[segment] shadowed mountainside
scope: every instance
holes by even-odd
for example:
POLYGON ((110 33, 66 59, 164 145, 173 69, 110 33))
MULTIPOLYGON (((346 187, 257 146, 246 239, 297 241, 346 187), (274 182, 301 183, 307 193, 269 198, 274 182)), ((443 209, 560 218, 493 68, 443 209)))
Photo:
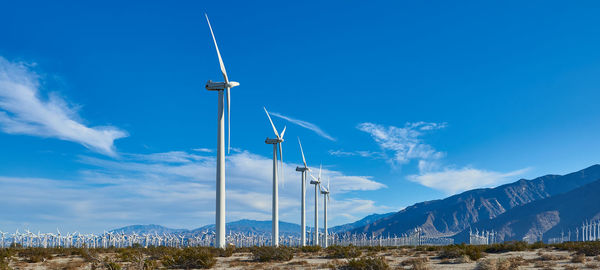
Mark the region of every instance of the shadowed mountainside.
MULTIPOLYGON (((559 237, 562 231, 566 234, 572 229, 572 238, 576 239, 574 228, 581 225, 584 220, 598 219, 600 216, 600 180, 599 180, 567 192, 521 206, 516 207, 500 215, 492 220, 484 220, 472 225, 473 228, 492 230, 496 231, 500 240, 523 240, 526 236, 533 241, 538 241, 542 236, 545 242, 550 238, 559 237)), ((465 231, 457 236, 456 239, 466 240, 469 232, 465 231)))
POLYGON ((583 170, 562 176, 558 175, 547 175, 531 180, 522 179, 513 183, 503 185, 495 188, 477 189, 468 191, 440 200, 429 201, 415 204, 387 217, 378 220, 370 224, 352 230, 352 232, 373 234, 401 234, 417 227, 422 227, 427 235, 454 235, 468 228, 474 223, 491 220, 513 208, 569 191, 600 179, 600 165, 594 165, 583 170))

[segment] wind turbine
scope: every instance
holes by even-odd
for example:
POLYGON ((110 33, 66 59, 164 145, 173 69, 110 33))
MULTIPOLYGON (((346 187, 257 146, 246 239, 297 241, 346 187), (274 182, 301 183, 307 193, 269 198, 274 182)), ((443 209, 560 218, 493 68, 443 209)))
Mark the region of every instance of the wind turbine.
POLYGON ((298 140, 302 156, 304 167, 297 167, 296 170, 302 173, 301 176, 301 246, 305 246, 306 244, 306 224, 305 205, 306 183, 306 176, 307 172, 310 172, 310 168, 307 165, 305 157, 303 151, 301 143, 299 137, 298 140))
POLYGON ((264 108, 274 132, 276 136, 275 140, 267 137, 265 141, 266 144, 273 144, 273 186, 272 209, 272 242, 273 246, 279 246, 279 235, 278 212, 278 180, 277 157, 277 152, 279 149, 279 154, 281 162, 282 178, 282 182, 284 182, 283 172, 283 168, 282 143, 284 141, 283 137, 287 128, 285 126, 280 136, 276 129, 268 112, 265 107, 264 108))
POLYGON ((330 195, 329 185, 330 181, 328 176, 327 187, 328 188, 325 188, 321 187, 321 194, 323 194, 324 212, 324 244, 323 242, 324 248, 327 248, 328 244, 328 240, 327 223, 327 208, 330 195))
POLYGON ((319 245, 319 241, 318 218, 318 207, 319 189, 321 181, 320 182, 321 178, 322 165, 320 165, 318 178, 316 178, 311 174, 309 174, 313 180, 310 181, 310 185, 311 184, 315 185, 315 214, 314 225, 315 231, 314 236, 313 234, 314 240, 313 245, 319 245))
POLYGON ((216 220, 215 224, 216 234, 215 245, 220 248, 225 248, 226 237, 225 236, 225 165, 224 132, 224 91, 226 91, 227 96, 228 140, 228 153, 230 149, 230 90, 231 88, 239 85, 239 82, 229 81, 223 61, 209 20, 207 15, 205 14, 211 34, 213 39, 221 69, 224 78, 224 82, 214 82, 210 79, 205 86, 208 91, 218 91, 218 133, 216 179, 216 220))

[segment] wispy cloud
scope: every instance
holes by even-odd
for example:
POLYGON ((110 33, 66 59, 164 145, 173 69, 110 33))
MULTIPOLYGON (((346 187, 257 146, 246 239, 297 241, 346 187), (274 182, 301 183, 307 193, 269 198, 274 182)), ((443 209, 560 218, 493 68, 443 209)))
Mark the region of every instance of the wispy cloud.
POLYGON ((337 140, 331 136, 316 125, 312 123, 305 121, 292 118, 281 114, 276 112, 271 112, 270 114, 272 115, 283 119, 300 126, 313 131, 323 138, 333 141, 337 140))
POLYGON ((206 153, 212 153, 213 151, 212 149, 208 148, 197 148, 193 149, 194 151, 206 153))
MULTIPOLYGON (((428 132, 444 128, 448 125, 444 123, 414 122, 416 123, 406 123, 403 127, 387 126, 371 123, 362 123, 357 126, 359 130, 369 133, 382 150, 381 155, 393 166, 405 164, 413 160, 417 161, 419 173, 407 176, 408 180, 418 183, 424 186, 442 191, 449 195, 476 188, 492 187, 515 180, 511 178, 527 172, 528 168, 507 172, 500 172, 478 169, 471 167, 456 168, 444 165, 442 159, 446 153, 437 150, 423 140, 423 136, 428 132)), ((339 151, 330 151, 330 154, 338 156, 378 157, 377 152, 361 151, 345 152, 339 151)))
POLYGON ((425 143, 422 138, 425 132, 447 127, 445 123, 437 123, 418 122, 414 123, 406 123, 404 127, 387 126, 371 123, 361 123, 356 127, 363 132, 369 133, 382 150, 384 155, 390 153, 389 162, 394 165, 398 165, 405 164, 412 160, 433 160, 442 158, 445 154, 436 150, 430 145, 425 143))
POLYGON ((44 137, 50 137, 79 143, 91 150, 104 154, 112 156, 116 155, 114 140, 128 136, 126 132, 111 126, 105 126, 89 127, 83 124, 74 107, 70 105, 55 92, 50 92, 45 99, 42 95, 39 75, 33 71, 25 63, 11 62, 0 56, 0 128, 3 132, 11 134, 23 134, 44 137))
POLYGON ((482 170, 469 167, 463 167, 465 168, 455 169, 447 168, 440 171, 430 172, 425 172, 418 175, 411 175, 407 177, 411 181, 416 182, 422 185, 442 191, 448 194, 452 194, 476 188, 493 187, 516 180, 513 177, 524 174, 529 168, 522 169, 503 173, 501 172, 482 170))
POLYGON ((349 151, 351 152, 340 150, 329 150, 328 153, 333 156, 344 157, 357 156, 362 157, 379 158, 383 158, 385 157, 382 152, 370 151, 349 151))

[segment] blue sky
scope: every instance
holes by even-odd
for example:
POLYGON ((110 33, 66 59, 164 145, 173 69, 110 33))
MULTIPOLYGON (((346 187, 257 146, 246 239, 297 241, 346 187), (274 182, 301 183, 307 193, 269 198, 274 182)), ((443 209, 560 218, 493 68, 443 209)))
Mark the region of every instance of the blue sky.
MULTIPOLYGON (((330 225, 353 221, 371 213, 395 211, 420 201, 442 198, 471 188, 495 186, 522 178, 572 172, 597 163, 600 69, 599 2, 587 1, 572 3, 553 1, 466 2, 428 1, 323 1, 292 3, 277 1, 250 2, 242 1, 117 2, 85 3, 78 1, 14 1, 0 3, 0 150, 0 229, 62 230, 95 232, 130 224, 159 224, 180 228, 194 228, 214 222, 214 161, 216 142, 217 93, 204 90, 206 80, 221 80, 217 58, 203 13, 210 17, 230 78, 242 84, 232 90, 232 151, 227 160, 227 221, 245 218, 265 220, 270 218, 271 147, 263 142, 272 132, 262 107, 272 110, 277 128, 288 127, 284 149, 286 183, 281 186, 281 220, 299 223, 299 174, 293 170, 301 161, 296 137, 301 137, 310 167, 317 168, 322 162, 325 176, 331 179, 330 225)), ((313 193, 308 194, 308 209, 312 209, 313 193)))

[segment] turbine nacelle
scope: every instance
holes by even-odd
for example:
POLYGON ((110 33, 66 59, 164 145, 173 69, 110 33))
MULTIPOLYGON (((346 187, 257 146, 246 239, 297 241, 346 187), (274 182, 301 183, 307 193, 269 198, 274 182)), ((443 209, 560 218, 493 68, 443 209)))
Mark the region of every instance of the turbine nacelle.
POLYGON ((268 144, 276 144, 284 141, 283 139, 275 138, 277 139, 272 139, 267 137, 265 140, 265 143, 268 144))
POLYGON ((296 171, 302 172, 307 171, 311 172, 310 171, 310 168, 306 167, 296 167, 296 171))
POLYGON ((206 83, 205 88, 209 91, 217 91, 224 90, 228 88, 232 88, 240 85, 238 82, 232 81, 228 83, 224 82, 214 82, 211 80, 210 80, 206 83))

